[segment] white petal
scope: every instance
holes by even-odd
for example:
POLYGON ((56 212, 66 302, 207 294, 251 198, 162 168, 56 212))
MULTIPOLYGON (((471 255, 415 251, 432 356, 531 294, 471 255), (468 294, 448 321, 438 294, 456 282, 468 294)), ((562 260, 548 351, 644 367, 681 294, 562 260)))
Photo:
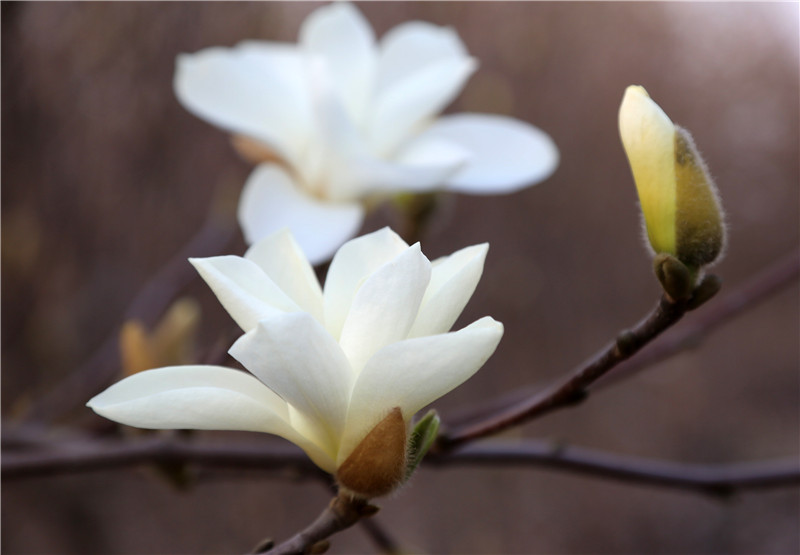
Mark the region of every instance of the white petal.
POLYGON ((364 211, 360 204, 341 202, 337 203, 320 201, 301 192, 285 172, 277 165, 265 164, 255 169, 245 184, 239 203, 238 218, 247 242, 251 244, 285 227, 289 228, 311 264, 316 264, 328 259, 341 244, 356 234, 363 220, 364 211))
POLYGON ((468 58, 468 52, 457 34, 452 28, 438 26, 427 22, 411 21, 399 25, 388 31, 381 40, 378 71, 378 90, 382 91, 390 88, 398 82, 409 77, 425 65, 443 60, 464 58, 468 58))
POLYGON ((455 174, 450 180, 448 189, 475 194, 495 194, 512 192, 544 180, 551 175, 558 165, 559 153, 551 138, 541 130, 527 123, 509 117, 480 114, 457 114, 443 117, 432 124, 421 136, 425 138, 438 138, 452 141, 472 152, 473 156, 461 171, 455 174))
POLYGON ((453 142, 434 138, 427 140, 415 141, 406 148, 392 161, 386 161, 375 158, 363 158, 351 160, 351 171, 358 176, 356 181, 365 185, 361 194, 379 191, 387 192, 406 191, 419 192, 442 188, 446 182, 462 168, 469 158, 471 153, 453 142))
POLYGON ((240 327, 246 332, 254 328, 260 320, 283 313, 301 311, 299 307, 273 282, 255 262, 236 256, 229 255, 217 257, 188 259, 211 288, 223 306, 240 327))
POLYGON ((316 464, 329 471, 334 468, 331 456, 295 431, 288 423, 289 416, 286 403, 255 378, 243 372, 216 366, 180 366, 156 369, 135 374, 112 386, 89 401, 87 405, 100 415, 126 425, 154 429, 186 429, 254 431, 276 434, 295 443, 306 451, 316 464))
POLYGON ((283 399, 315 422, 318 429, 324 430, 329 449, 335 451, 343 429, 352 381, 349 364, 341 348, 316 319, 305 313, 293 313, 261 321, 257 327, 240 338, 229 350, 230 354, 283 399))
POLYGON ((370 275, 361 286, 355 296, 344 324, 339 342, 354 371, 358 373, 370 357, 382 347, 405 338, 417 315, 419 307, 430 279, 431 269, 429 260, 421 253, 418 242, 370 275))
POLYGON ((503 333, 503 325, 489 317, 484 317, 462 330, 441 335, 406 340, 386 346, 369 360, 356 381, 352 394, 345 432, 338 458, 339 463, 344 460, 363 437, 394 407, 399 407, 407 422, 420 409, 452 390, 473 375, 493 353, 503 333))
POLYGON ((359 122, 363 121, 366 107, 370 101, 375 73, 376 53, 374 34, 369 24, 356 7, 348 3, 333 3, 315 10, 303 23, 300 32, 300 43, 307 52, 320 57, 329 68, 339 95, 354 120, 359 122))
POLYGON ((379 230, 352 240, 343 245, 333 258, 328 271, 323 294, 325 321, 325 328, 338 340, 346 318, 358 289, 366 278, 376 270, 408 249, 408 245, 390 228, 386 227, 379 230))
POLYGON ((419 337, 444 333, 449 331, 473 294, 482 274, 485 258, 488 251, 488 244, 484 243, 462 249, 449 256, 433 261, 431 280, 422 302, 418 316, 409 333, 409 337, 419 337))
POLYGON ((377 152, 383 155, 389 155, 412 133, 419 131, 423 123, 440 112, 458 95, 466 81, 478 66, 473 58, 453 58, 440 60, 427 64, 381 93, 376 100, 374 112, 369 123, 369 138, 377 152))
POLYGON ((322 301, 322 291, 313 269, 289 230, 283 229, 258 241, 249 248, 244 257, 256 263, 279 288, 285 293, 303 310, 311 314, 319 321, 323 322, 322 301))
POLYGON ((251 44, 243 48, 209 48, 194 54, 183 54, 177 58, 174 88, 179 101, 194 114, 226 130, 251 137, 268 145, 283 157, 293 162, 307 135, 310 124, 310 101, 306 86, 301 86, 301 77, 304 71, 299 54, 295 49, 282 45, 263 43, 256 48, 251 44))

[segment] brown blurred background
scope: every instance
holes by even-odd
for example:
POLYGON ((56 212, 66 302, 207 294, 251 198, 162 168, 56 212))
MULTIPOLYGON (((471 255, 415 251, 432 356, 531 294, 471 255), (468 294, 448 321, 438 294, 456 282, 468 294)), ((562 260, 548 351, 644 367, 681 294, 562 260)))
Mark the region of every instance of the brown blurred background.
MULTIPOLYGON (((719 185, 730 227, 728 256, 715 269, 730 290, 779 257, 798 250, 799 169, 798 8, 796 4, 484 3, 359 3, 379 35, 404 20, 421 19, 454 27, 482 65, 450 110, 511 114, 541 127, 553 137, 563 156, 557 174, 537 187, 506 197, 449 196, 422 243, 430 258, 485 240, 492 244, 483 279, 459 326, 487 313, 504 322, 507 331, 496 354, 474 379, 435 404, 444 418, 489 396, 560 376, 650 309, 659 292, 641 241, 635 191, 617 133, 617 109, 626 85, 641 83, 676 122, 691 130, 719 185)), ((126 306, 147 280, 195 234, 213 205, 228 214, 250 168, 231 150, 226 135, 190 115, 176 102, 171 84, 176 54, 248 39, 295 40, 300 23, 316 3, 2 3, 2 410, 5 423, 75 370, 120 323, 126 306)), ((408 487, 384 503, 378 519, 411 551, 433 553, 795 553, 799 551, 798 488, 741 494, 724 503, 690 493, 616 483, 536 469, 421 469, 408 487)), ((726 463, 798 455, 799 335, 797 283, 713 334, 704 344, 590 398, 584 405, 540 419, 510 435, 556 440, 625 454, 699 463, 726 463)), ((283 539, 311 521, 329 497, 320 484, 283 482, 252 475, 218 477, 179 494, 147 471, 138 469, 5 482, 2 491, 2 550, 6 553, 242 553, 266 535, 283 539)), ((230 319, 196 279, 189 289, 203 304, 202 337, 210 341, 231 330, 230 319)), ((356 527, 333 538, 333 553, 372 552, 374 547, 356 527)), ((103 425, 81 407, 60 424, 103 425)), ((369 218, 368 230, 383 226, 394 217, 384 209, 369 218)), ((241 253, 245 247, 238 233, 229 253, 241 253)))

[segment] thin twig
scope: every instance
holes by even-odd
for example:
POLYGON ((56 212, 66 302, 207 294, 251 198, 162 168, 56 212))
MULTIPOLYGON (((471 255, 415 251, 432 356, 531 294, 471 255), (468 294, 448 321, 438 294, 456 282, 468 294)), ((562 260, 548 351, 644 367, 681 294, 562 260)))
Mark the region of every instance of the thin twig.
MULTIPOLYGON (((218 254, 233 239, 235 227, 213 212, 201 228, 184 247, 163 266, 147 283, 132 300, 125 312, 123 320, 135 318, 152 325, 176 296, 196 275, 186 258, 218 254)), ((25 423, 43 425, 59 419, 111 383, 119 371, 118 330, 116 326, 96 351, 76 371, 72 372, 60 383, 41 396, 30 409, 25 418, 25 423)))
POLYGON ((270 555, 298 555, 310 553, 324 553, 327 549, 326 539, 334 534, 352 526, 361 520, 375 514, 379 510, 376 506, 369 504, 366 500, 353 498, 341 492, 319 516, 315 521, 303 530, 284 542, 267 551, 270 555))
POLYGON ((734 290, 716 298, 690 320, 666 334, 643 350, 636 356, 616 367, 594 385, 592 389, 605 386, 630 377, 653 364, 699 344, 704 337, 721 325, 733 320, 736 316, 757 305, 785 287, 796 282, 800 273, 800 253, 792 252, 767 267, 734 290))
POLYGON ((796 457, 748 463, 722 464, 690 464, 619 455, 596 450, 550 442, 526 440, 522 441, 495 441, 478 443, 465 446, 457 452, 441 457, 436 456, 425 459, 429 464, 449 466, 460 465, 539 467, 582 474, 597 478, 607 478, 624 482, 667 487, 718 495, 727 495, 739 490, 782 487, 800 485, 800 460, 796 457))
MULTIPOLYGON (((588 388, 593 391, 632 376, 642 370, 699 344, 709 334, 748 310, 754 308, 774 294, 796 281, 800 273, 800 253, 791 252, 750 278, 735 289, 717 297, 680 326, 666 332, 629 359, 622 362, 588 388)), ((539 388, 530 386, 518 388, 510 392, 500 395, 477 407, 473 407, 448 415, 448 421, 456 428, 485 418, 509 406, 516 405, 538 393, 539 388)))
MULTIPOLYGON (((541 440, 495 441, 467 445, 457 451, 427 456, 423 464, 440 467, 462 465, 487 467, 500 466, 538 467, 581 474, 602 479, 611 478, 631 483, 672 487, 696 492, 715 493, 762 488, 777 488, 800 484, 800 462, 797 457, 742 464, 697 465, 625 456, 541 440)), ((87 439, 56 442, 33 449, 4 449, 2 460, 2 477, 4 481, 80 473, 150 464, 190 464, 200 467, 218 469, 246 469, 265 472, 290 472, 297 476, 322 477, 322 473, 299 448, 284 442, 236 442, 214 443, 167 437, 151 437, 137 440, 103 439, 87 439)))
POLYGON ((495 413, 477 422, 446 432, 440 436, 435 446, 435 451, 449 451, 465 443, 494 434, 533 418, 554 410, 575 404, 585 399, 590 385, 622 361, 630 357, 645 345, 679 320, 687 310, 686 302, 672 302, 663 296, 651 313, 632 329, 622 332, 616 339, 563 379, 547 389, 509 407, 502 407, 495 413))

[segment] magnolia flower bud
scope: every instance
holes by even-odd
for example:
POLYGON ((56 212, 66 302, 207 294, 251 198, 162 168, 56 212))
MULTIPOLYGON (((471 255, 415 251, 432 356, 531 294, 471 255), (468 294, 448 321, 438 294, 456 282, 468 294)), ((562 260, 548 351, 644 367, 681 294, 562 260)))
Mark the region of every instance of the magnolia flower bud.
POLYGON ((648 240, 656 255, 668 255, 687 267, 693 286, 700 268, 718 259, 724 247, 725 231, 722 212, 716 189, 707 169, 688 132, 674 124, 641 86, 628 86, 619 111, 619 125, 622 142, 631 167, 638 193, 648 240))

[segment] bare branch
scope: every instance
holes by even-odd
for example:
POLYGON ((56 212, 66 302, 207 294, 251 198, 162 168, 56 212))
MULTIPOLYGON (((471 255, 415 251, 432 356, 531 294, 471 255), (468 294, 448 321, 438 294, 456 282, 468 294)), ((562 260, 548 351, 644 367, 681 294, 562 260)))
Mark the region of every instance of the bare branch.
POLYGON ((509 407, 500 407, 498 411, 475 423, 466 425, 441 435, 432 449, 438 451, 449 451, 465 443, 487 436, 492 435, 518 424, 554 410, 575 404, 585 399, 588 394, 588 387, 616 365, 634 354, 645 345, 679 320, 687 310, 686 303, 669 301, 663 295, 659 302, 649 315, 633 328, 623 332, 612 342, 572 372, 568 376, 545 390, 509 407))
MULTIPOLYGON (((785 287, 795 282, 800 274, 800 256, 795 252, 791 252, 731 291, 715 299, 681 326, 668 331, 629 359, 622 362, 589 387, 592 391, 627 378, 652 365, 699 344, 704 338, 719 327, 762 302, 785 287)), ((499 396, 478 407, 474 407, 449 415, 448 419, 456 429, 467 423, 483 419, 509 406, 516 405, 538 393, 538 389, 531 386, 519 388, 499 396)))
POLYGON ((634 328, 619 335, 616 340, 580 366, 565 378, 543 391, 530 393, 521 398, 518 391, 490 401, 483 406, 470 410, 470 414, 460 416, 460 421, 473 421, 458 426, 441 436, 436 448, 442 450, 453 449, 466 442, 490 435, 557 409, 572 405, 583 400, 599 383, 604 385, 631 375, 698 342, 701 337, 795 280, 800 273, 800 257, 795 253, 791 253, 754 277, 721 301, 714 301, 715 309, 706 312, 689 326, 647 349, 641 349, 679 320, 688 309, 684 303, 672 303, 662 297, 657 307, 634 328), (625 361, 641 350, 640 356, 625 361))
POLYGON ((630 359, 620 364, 595 384, 592 389, 603 387, 632 376, 651 365, 699 344, 702 339, 717 328, 757 305, 785 287, 796 282, 800 273, 800 255, 796 252, 792 252, 767 267, 734 290, 717 298, 689 321, 674 329, 630 359))
POLYGON ((597 478, 606 478, 625 482, 667 487, 719 495, 733 494, 737 490, 782 487, 800 485, 800 461, 797 457, 748 463, 706 465, 679 463, 654 459, 618 455, 596 450, 542 441, 525 440, 521 441, 495 441, 478 443, 465 446, 457 452, 439 457, 429 456, 426 462, 433 465, 479 465, 529 467, 539 467, 582 474, 597 478))
MULTIPOLYGON (((423 464, 439 467, 460 465, 537 467, 583 474, 590 477, 650 485, 665 486, 706 493, 720 493, 761 488, 777 488, 800 484, 800 462, 796 457, 742 464, 696 465, 616 455, 601 451, 536 440, 514 441, 495 441, 467 445, 457 451, 427 456, 423 464)), ((171 437, 155 436, 134 441, 115 439, 92 440, 88 439, 63 441, 26 450, 4 449, 2 460, 2 479, 10 480, 87 472, 149 464, 186 464, 215 469, 249 469, 255 471, 330 478, 315 466, 299 448, 284 442, 227 442, 223 443, 195 442, 171 437)))
POLYGON ((332 535, 354 525, 362 519, 372 516, 379 510, 376 506, 369 504, 365 499, 356 499, 340 492, 313 523, 290 539, 266 552, 272 555, 300 555, 310 553, 324 553, 327 549, 328 544, 325 540, 332 535))

